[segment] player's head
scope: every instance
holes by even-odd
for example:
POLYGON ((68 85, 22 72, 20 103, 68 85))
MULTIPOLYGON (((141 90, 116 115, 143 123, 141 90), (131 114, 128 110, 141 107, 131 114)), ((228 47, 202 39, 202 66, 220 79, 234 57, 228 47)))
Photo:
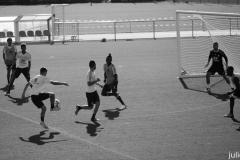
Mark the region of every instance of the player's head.
POLYGON ((44 67, 43 66, 40 70, 40 74, 44 76, 46 76, 47 72, 47 69, 44 67))
POLYGON ((112 60, 112 57, 110 53, 109 54, 106 59, 106 62, 109 64, 111 64, 112 60))
POLYGON ((90 69, 95 70, 96 69, 96 65, 95 61, 91 60, 89 63, 89 65, 90 69))
POLYGON ((21 49, 25 51, 26 49, 26 43, 22 43, 21 45, 21 49))
POLYGON ((11 45, 12 43, 12 38, 8 38, 7 41, 8 45, 11 45))
POLYGON ((234 72, 234 68, 231 66, 230 65, 227 69, 227 74, 228 76, 232 76, 234 72))
POLYGON ((213 46, 214 50, 218 50, 218 42, 214 42, 216 43, 213 43, 213 46))

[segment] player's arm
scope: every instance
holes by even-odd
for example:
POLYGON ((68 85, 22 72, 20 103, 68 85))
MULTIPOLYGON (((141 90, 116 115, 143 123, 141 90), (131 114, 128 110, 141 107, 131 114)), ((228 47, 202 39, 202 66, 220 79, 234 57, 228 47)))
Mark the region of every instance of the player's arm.
POLYGON ((96 83, 99 87, 103 88, 103 85, 97 82, 96 83))
POLYGON ((25 93, 27 89, 31 84, 29 81, 25 86, 25 87, 22 94, 22 99, 25 98, 25 93))
POLYGON ((5 64, 5 46, 3 49, 3 58, 5 64))
POLYGON ((30 73, 31 65, 31 61, 28 61, 28 65, 29 71, 30 73))
POLYGON ((93 81, 89 81, 87 82, 88 86, 93 86, 91 85, 97 84, 98 81, 99 83, 100 79, 101 78, 97 78, 97 80, 93 81))
POLYGON ((51 79, 50 84, 55 85, 62 85, 69 86, 69 84, 65 82, 53 81, 51 79))
POLYGON ((15 55, 13 59, 11 67, 12 66, 16 63, 17 57, 16 59, 17 55, 17 52, 15 52, 15 55))
POLYGON ((223 52, 222 51, 223 57, 226 63, 226 67, 228 67, 228 59, 225 53, 223 52))
POLYGON ((106 72, 104 70, 104 83, 106 83, 107 75, 106 77, 106 72))
POLYGON ((211 52, 210 53, 208 59, 208 61, 205 67, 205 68, 208 67, 209 64, 212 57, 211 52))

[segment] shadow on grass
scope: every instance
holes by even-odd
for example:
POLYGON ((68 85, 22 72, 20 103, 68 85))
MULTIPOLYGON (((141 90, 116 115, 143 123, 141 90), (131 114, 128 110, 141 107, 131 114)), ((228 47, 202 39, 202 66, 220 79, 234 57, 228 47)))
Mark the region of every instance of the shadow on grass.
POLYGON ((8 100, 18 105, 23 105, 21 104, 28 103, 29 102, 29 98, 28 100, 29 97, 22 99, 23 98, 17 98, 11 97, 9 94, 8 98, 9 96, 10 100, 8 100))
POLYGON ((229 99, 229 95, 225 94, 220 94, 209 92, 208 93, 208 94, 218 99, 221 99, 223 101, 227 101, 229 99))
POLYGON ((47 130, 43 131, 40 132, 40 133, 29 137, 28 140, 25 140, 21 137, 18 138, 24 142, 26 142, 33 143, 39 145, 43 145, 47 143, 51 143, 56 142, 66 141, 66 140, 50 141, 48 141, 46 142, 42 140, 49 140, 54 139, 55 134, 56 135, 58 135, 61 133, 57 132, 50 132, 49 137, 41 137, 45 135, 45 133, 47 130))
POLYGON ((102 132, 100 131, 104 128, 97 128, 101 126, 99 123, 95 122, 94 121, 92 125, 92 123, 87 123, 76 121, 75 122, 75 123, 80 124, 87 125, 86 130, 87 128, 87 133, 91 136, 93 136, 91 137, 97 136, 97 132, 102 132))
POLYGON ((105 113, 105 118, 106 116, 109 120, 113 120, 118 117, 119 117, 120 113, 118 109, 111 109, 107 110, 103 110, 101 111, 105 113))
MULTIPOLYGON (((7 92, 8 88, 8 85, 4 86, 6 87, 0 88, 0 90, 2 90, 3 92, 7 92)), ((15 87, 14 86, 10 89, 13 90, 15 87)))

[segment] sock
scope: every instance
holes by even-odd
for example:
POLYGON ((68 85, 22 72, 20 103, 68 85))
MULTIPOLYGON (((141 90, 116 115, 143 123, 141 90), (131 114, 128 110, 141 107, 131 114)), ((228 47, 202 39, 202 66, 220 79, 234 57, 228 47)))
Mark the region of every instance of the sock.
POLYGON ((41 121, 44 122, 44 117, 41 116, 41 121))
POLYGON ((96 115, 97 114, 93 114, 92 117, 92 119, 94 119, 96 115))
POLYGON ((210 88, 210 84, 207 84, 207 88, 210 88))
POLYGON ((55 108, 54 107, 54 104, 51 104, 51 109, 55 108))
POLYGON ((124 104, 124 103, 120 96, 116 97, 123 106, 124 104))

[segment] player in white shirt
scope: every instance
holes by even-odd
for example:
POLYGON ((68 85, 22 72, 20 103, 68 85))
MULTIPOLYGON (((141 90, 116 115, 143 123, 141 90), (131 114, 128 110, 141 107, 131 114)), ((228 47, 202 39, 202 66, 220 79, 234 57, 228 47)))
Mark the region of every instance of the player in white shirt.
POLYGON ((23 51, 21 51, 16 54, 16 58, 14 58, 14 61, 18 60, 17 68, 16 69, 12 77, 11 78, 8 88, 8 90, 5 94, 5 95, 9 95, 10 94, 10 90, 12 86, 15 79, 19 77, 21 73, 24 75, 28 83, 30 79, 31 60, 31 55, 27 52, 26 51, 26 44, 24 43, 21 44, 21 50, 23 51))
POLYGON ((10 81, 10 76, 12 76, 16 68, 16 64, 14 63, 13 65, 14 59, 17 53, 17 49, 15 45, 12 44, 12 40, 13 39, 9 38, 8 37, 7 42, 8 43, 5 47, 4 45, 3 52, 3 59, 5 63, 7 70, 7 80, 9 85, 10 81))
POLYGON ((62 85, 69 86, 69 84, 65 82, 61 82, 55 81, 50 80, 46 75, 47 75, 47 69, 44 67, 43 66, 40 70, 40 75, 38 75, 31 79, 26 85, 24 89, 22 94, 22 98, 25 98, 25 93, 28 87, 31 86, 32 86, 31 91, 31 97, 33 104, 35 104, 38 108, 42 110, 41 113, 41 118, 40 116, 41 121, 40 124, 46 129, 48 129, 47 125, 44 123, 44 119, 46 110, 46 106, 44 105, 43 100, 50 98, 51 108, 50 110, 53 111, 58 111, 61 109, 58 107, 54 107, 55 98, 55 94, 51 92, 42 92, 43 88, 46 83, 49 83, 55 85, 62 85))
POLYGON ((77 115, 80 110, 82 109, 86 109, 88 110, 93 109, 94 103, 95 105, 95 106, 92 117, 91 116, 91 121, 95 122, 99 120, 100 119, 96 119, 95 117, 98 111, 100 104, 100 99, 96 89, 96 84, 100 86, 102 88, 103 86, 99 83, 97 83, 101 80, 98 78, 96 78, 94 70, 95 72, 96 68, 96 64, 93 60, 89 62, 89 65, 90 69, 87 73, 87 81, 86 94, 88 105, 81 105, 83 106, 77 105, 76 108, 75 114, 77 115))
POLYGON ((120 103, 122 104, 121 108, 117 108, 121 110, 128 108, 127 107, 123 101, 117 90, 118 81, 118 77, 116 69, 114 64, 112 64, 112 58, 111 54, 109 54, 106 59, 106 65, 105 63, 103 67, 104 71, 104 82, 105 84, 102 90, 101 96, 115 96, 120 103))

